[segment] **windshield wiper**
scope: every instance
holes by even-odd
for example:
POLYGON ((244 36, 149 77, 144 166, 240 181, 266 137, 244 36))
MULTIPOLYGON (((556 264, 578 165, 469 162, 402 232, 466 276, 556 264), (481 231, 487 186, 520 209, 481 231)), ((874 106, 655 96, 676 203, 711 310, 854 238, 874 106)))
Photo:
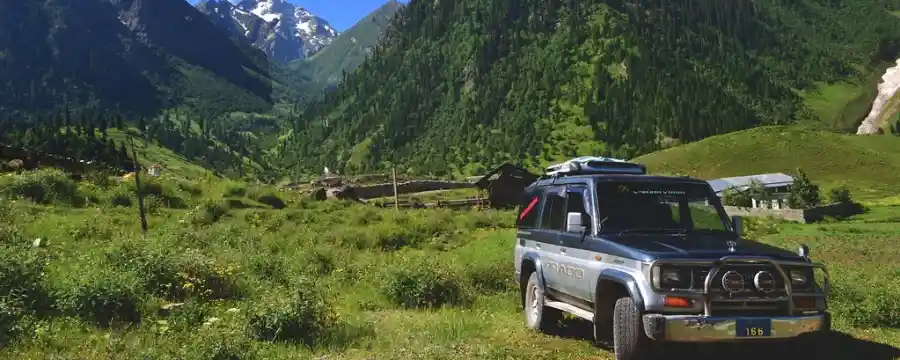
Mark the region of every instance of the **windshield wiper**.
POLYGON ((645 233, 677 233, 682 234, 685 232, 684 229, 676 228, 647 227, 638 227, 636 228, 630 228, 619 231, 618 235, 622 235, 628 233, 634 233, 638 232, 645 233))

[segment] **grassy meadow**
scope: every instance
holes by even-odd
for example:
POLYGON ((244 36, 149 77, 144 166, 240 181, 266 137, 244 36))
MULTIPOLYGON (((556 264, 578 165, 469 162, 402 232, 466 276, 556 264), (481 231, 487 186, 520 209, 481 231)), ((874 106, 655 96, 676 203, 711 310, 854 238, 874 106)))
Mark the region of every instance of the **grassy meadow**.
POLYGON ((896 195, 900 182, 900 137, 892 136, 867 136, 843 135, 831 132, 812 130, 795 126, 766 126, 712 137, 692 143, 644 155, 633 160, 647 165, 650 173, 687 175, 703 179, 777 172, 794 174, 798 165, 814 182, 819 183, 825 194, 830 188, 845 186, 852 190, 855 199, 873 201, 896 195))
MULTIPOLYGON (((149 233, 142 236, 132 187, 95 177, 76 183, 55 169, 0 176, 0 322, 0 359, 309 359, 612 359, 608 349, 591 345, 589 326, 581 320, 566 319, 557 335, 545 335, 526 330, 512 276, 513 212, 430 209, 398 211, 339 201, 314 202, 294 193, 230 182, 196 182, 168 177, 148 179, 149 233)), ((894 245, 900 237, 900 206, 889 201, 872 205, 871 212, 840 222, 799 225, 757 219, 747 221, 749 235, 792 250, 801 242, 809 245, 815 258, 830 265, 835 287, 831 301, 837 332, 829 342, 809 351, 828 358, 886 359, 897 355, 900 344, 900 250, 894 245)), ((759 355, 716 347, 684 347, 695 358, 713 358, 724 353, 758 359, 759 355)), ((756 349, 769 358, 774 356, 767 346, 756 349)))

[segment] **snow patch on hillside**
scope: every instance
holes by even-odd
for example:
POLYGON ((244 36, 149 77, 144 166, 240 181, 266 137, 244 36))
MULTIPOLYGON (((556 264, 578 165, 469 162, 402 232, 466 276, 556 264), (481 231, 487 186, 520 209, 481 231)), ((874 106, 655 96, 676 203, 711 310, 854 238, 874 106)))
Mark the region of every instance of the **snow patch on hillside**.
POLYGON ((879 126, 878 121, 885 106, 888 102, 897 92, 900 87, 900 59, 898 59, 895 66, 887 69, 885 73, 882 77, 883 82, 878 85, 878 95, 874 101, 870 112, 860 125, 857 132, 858 135, 867 135, 877 133, 879 126))

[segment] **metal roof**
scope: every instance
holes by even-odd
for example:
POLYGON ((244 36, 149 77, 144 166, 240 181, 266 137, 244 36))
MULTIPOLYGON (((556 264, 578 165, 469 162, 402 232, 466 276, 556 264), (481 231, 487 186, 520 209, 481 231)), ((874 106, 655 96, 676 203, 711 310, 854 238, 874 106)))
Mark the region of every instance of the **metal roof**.
POLYGON ((761 174, 735 177, 723 178, 708 181, 710 185, 717 194, 729 188, 736 187, 734 188, 743 189, 748 188, 752 180, 756 180, 760 182, 767 188, 778 187, 792 184, 794 180, 792 176, 782 173, 772 173, 768 174, 761 174))

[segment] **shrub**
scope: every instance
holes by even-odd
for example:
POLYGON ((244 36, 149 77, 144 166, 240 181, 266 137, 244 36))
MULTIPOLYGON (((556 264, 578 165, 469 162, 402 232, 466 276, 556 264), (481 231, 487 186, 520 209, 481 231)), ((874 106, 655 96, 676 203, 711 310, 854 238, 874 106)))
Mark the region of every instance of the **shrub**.
POLYGON ((11 182, 0 188, 0 191, 8 197, 29 199, 34 202, 42 204, 48 204, 55 203, 65 205, 81 205, 84 199, 78 195, 77 184, 65 173, 56 169, 41 169, 39 170, 25 172, 21 174, 13 176, 11 182))
POLYGON ((181 300, 191 297, 198 297, 204 299, 222 299, 235 298, 240 295, 240 287, 235 280, 233 271, 230 267, 222 266, 195 250, 180 252, 163 244, 135 243, 127 243, 122 246, 114 249, 107 255, 111 262, 118 266, 135 272, 140 275, 144 288, 154 294, 172 300, 181 300))
POLYGON ((43 284, 44 265, 47 260, 37 250, 31 248, 31 243, 21 236, 16 228, 0 227, 0 298, 20 304, 26 309, 41 312, 49 311, 51 304, 50 297, 43 284))
POLYGON ((842 186, 831 189, 830 194, 830 199, 832 203, 851 203, 853 202, 850 190, 846 186, 842 186))
POLYGON ((798 209, 808 208, 818 206, 820 202, 819 186, 811 182, 803 171, 797 168, 797 173, 795 176, 788 199, 788 203, 791 208, 798 209))
MULTIPOLYGON (((164 207, 176 209, 182 209, 187 207, 186 201, 178 195, 179 190, 176 190, 177 186, 173 186, 173 184, 165 182, 161 179, 151 177, 141 176, 141 194, 144 196, 145 200, 151 197, 155 197, 159 200, 152 200, 164 207)), ((131 191, 131 193, 137 195, 136 184, 134 181, 129 181, 125 184, 131 191)))
POLYGON ((254 196, 254 200, 259 202, 270 206, 275 209, 283 209, 286 205, 284 201, 280 198, 276 192, 269 190, 258 193, 254 196))
POLYGON ((205 307, 197 301, 187 301, 181 306, 172 311, 167 318, 168 323, 172 326, 173 329, 180 331, 186 331, 197 327, 202 324, 209 314, 205 307))
POLYGON ((269 280, 270 281, 283 284, 286 282, 285 266, 284 262, 280 257, 267 254, 262 254, 253 257, 249 265, 249 270, 260 278, 269 280))
POLYGON ((229 212, 230 208, 226 202, 220 201, 206 200, 188 213, 189 221, 195 225, 211 225, 220 219, 229 212))
POLYGON ((102 188, 106 188, 113 185, 113 181, 109 178, 113 175, 110 171, 104 170, 97 170, 95 171, 91 171, 86 174, 86 180, 91 183, 102 188))
POLYGON ((16 246, 20 244, 28 244, 22 238, 18 236, 14 229, 0 228, 0 349, 25 332, 25 323, 30 314, 48 312, 51 304, 50 298, 42 285, 43 264, 44 260, 24 245, 16 246))
MULTIPOLYGON (((879 327, 896 328, 900 327, 900 299, 896 295, 899 290, 896 285, 868 288, 864 286, 855 287, 846 282, 836 283, 832 294, 833 310, 837 315, 846 320, 853 326, 861 328, 875 328, 879 327)), ((856 283, 865 283, 864 279, 856 283)))
POLYGON ((68 315, 78 317, 102 327, 123 324, 138 324, 141 319, 140 309, 142 300, 141 295, 141 284, 138 278, 134 273, 107 269, 86 269, 86 271, 74 271, 67 273, 57 286, 54 296, 57 300, 57 306, 59 310, 68 315))
POLYGON ((248 331, 251 337, 259 340, 296 343, 312 346, 322 342, 338 324, 336 315, 331 307, 324 299, 320 292, 308 281, 301 281, 298 285, 297 289, 290 298, 275 300, 267 304, 262 304, 249 316, 248 331))
POLYGON ((112 189, 109 193, 107 198, 110 205, 116 207, 131 207, 133 203, 134 191, 128 187, 124 185, 119 185, 112 189))
POLYGON ((329 275, 335 267, 335 263, 333 253, 326 249, 322 248, 317 248, 306 253, 302 262, 305 264, 305 270, 312 275, 319 276, 329 275))
POLYGON ((196 183, 183 180, 178 180, 176 183, 177 187, 182 191, 186 192, 192 196, 199 196, 203 194, 202 188, 196 183))
POLYGON ((176 266, 179 271, 176 277, 176 283, 171 286, 169 292, 169 297, 176 298, 183 298, 189 296, 197 296, 204 299, 221 299, 236 298, 240 296, 239 287, 235 280, 234 270, 229 266, 222 266, 195 250, 184 252, 176 266), (180 291, 177 286, 180 285, 180 291))
MULTIPOLYGON (((13 210, 12 201, 4 195, 0 193, 0 219, 5 219, 7 222, 11 221, 11 218, 13 210)), ((0 183, 0 186, 2 186, 2 183, 0 183)))
POLYGON ((415 259, 406 262, 402 265, 390 267, 382 276, 381 293, 395 305, 410 308, 425 308, 440 307, 446 305, 460 305, 466 303, 468 299, 464 291, 463 283, 457 274, 450 271, 450 267, 442 264, 437 264, 427 259, 415 259))
POLYGON ((191 347, 191 353, 185 358, 191 360, 245 360, 250 358, 250 344, 245 340, 232 336, 205 336, 191 347))
POLYGON ((506 291, 515 289, 515 285, 512 279, 506 272, 502 263, 496 262, 490 263, 480 263, 465 267, 465 275, 472 284, 474 289, 486 293, 493 293, 506 291))
POLYGON ((21 322, 25 316, 22 307, 7 299, 0 297, 0 348, 4 347, 20 335, 23 331, 21 322))
POLYGON ((749 193, 745 191, 741 191, 737 189, 732 187, 727 189, 723 192, 723 204, 728 206, 743 207, 752 207, 752 199, 749 193))
POLYGON ((245 185, 240 183, 234 182, 228 182, 225 186, 222 196, 225 197, 242 197, 246 195, 247 190, 245 185))

